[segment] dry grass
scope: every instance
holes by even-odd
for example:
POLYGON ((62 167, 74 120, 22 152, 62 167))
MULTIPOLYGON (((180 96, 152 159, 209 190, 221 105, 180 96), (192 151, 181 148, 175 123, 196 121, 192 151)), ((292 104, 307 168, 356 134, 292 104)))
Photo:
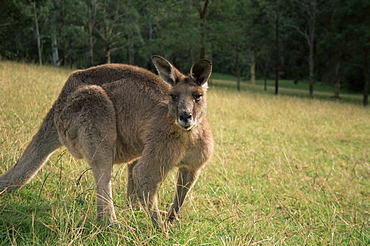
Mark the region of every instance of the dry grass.
MULTIPOLYGON (((56 152, 47 164, 29 185, 18 191, 0 196, 0 245, 205 245, 365 245, 370 243, 370 110, 351 104, 282 96, 277 97, 261 93, 238 92, 217 86, 209 88, 209 119, 212 125, 216 143, 216 150, 213 159, 204 170, 197 184, 190 194, 182 211, 182 220, 176 223, 168 237, 152 229, 150 222, 142 212, 131 210, 125 203, 126 170, 124 166, 115 166, 113 182, 117 215, 121 223, 121 228, 101 228, 95 224, 94 189, 90 172, 83 173, 88 167, 83 161, 76 161, 63 149, 56 152)), ((0 62, 0 87, 3 94, 0 101, 0 174, 9 169, 20 156, 58 94, 70 71, 61 69, 6 62, 0 62)), ((168 206, 172 198, 175 172, 172 172, 163 184, 160 195, 162 209, 168 206)))

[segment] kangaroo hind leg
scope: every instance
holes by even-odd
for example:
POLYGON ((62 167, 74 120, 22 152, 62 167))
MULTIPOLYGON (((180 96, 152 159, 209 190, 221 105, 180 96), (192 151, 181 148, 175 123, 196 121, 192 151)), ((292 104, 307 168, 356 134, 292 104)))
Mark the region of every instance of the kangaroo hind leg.
POLYGON ((68 105, 65 106, 58 117, 58 130, 63 143, 75 157, 84 157, 92 169, 96 187, 97 220, 107 222, 116 222, 116 216, 114 210, 112 198, 111 175, 114 159, 116 136, 116 123, 115 110, 113 104, 103 89, 98 86, 87 86, 79 89, 72 95, 68 105))
POLYGON ((135 166, 138 162, 138 160, 135 160, 135 161, 127 165, 127 172, 128 176, 127 187, 127 194, 126 198, 129 205, 134 207, 138 206, 138 202, 137 191, 135 187, 134 176, 134 171, 133 171, 135 166))

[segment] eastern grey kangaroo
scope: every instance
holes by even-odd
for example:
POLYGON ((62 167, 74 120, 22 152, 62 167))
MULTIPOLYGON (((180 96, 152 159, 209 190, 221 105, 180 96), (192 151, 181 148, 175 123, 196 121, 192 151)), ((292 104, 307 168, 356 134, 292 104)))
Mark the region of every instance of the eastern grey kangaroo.
POLYGON ((159 56, 153 56, 152 60, 162 80, 154 74, 144 69, 129 65, 113 64, 102 65, 73 72, 66 82, 59 96, 45 118, 40 128, 17 163, 6 173, 0 177, 0 192, 17 189, 28 183, 33 178, 56 149, 64 145, 75 158, 84 158, 91 167, 96 186, 97 219, 106 222, 116 222, 116 217, 112 199, 111 176, 113 163, 128 163, 127 199, 131 202, 138 202, 149 215, 154 225, 161 226, 156 194, 159 185, 173 167, 179 167, 174 200, 164 220, 163 225, 175 218, 180 209, 187 193, 195 183, 201 169, 210 158, 213 151, 213 140, 210 126, 206 118, 206 98, 207 84, 212 68, 211 62, 207 60, 199 60, 192 67, 188 76, 181 74, 171 63, 159 56))

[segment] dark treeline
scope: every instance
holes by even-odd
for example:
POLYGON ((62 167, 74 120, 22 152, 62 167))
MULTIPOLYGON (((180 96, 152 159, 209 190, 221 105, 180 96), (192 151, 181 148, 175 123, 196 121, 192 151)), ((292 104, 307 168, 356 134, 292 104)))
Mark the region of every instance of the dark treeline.
POLYGON ((213 61, 215 72, 231 74, 255 83, 256 78, 276 79, 276 94, 278 90, 278 79, 306 80, 310 81, 309 93, 312 97, 314 80, 333 84, 334 97, 340 97, 340 88, 364 92, 364 105, 368 102, 369 80, 370 19, 370 1, 366 0, 198 0, 84 0, 80 1, 70 0, 2 0, 0 8, 0 54, 3 59, 18 60, 78 68, 83 68, 99 64, 112 62, 133 64, 152 70, 150 59, 151 55, 158 54, 167 58, 183 71, 188 69, 193 62, 200 58, 207 58, 213 61))

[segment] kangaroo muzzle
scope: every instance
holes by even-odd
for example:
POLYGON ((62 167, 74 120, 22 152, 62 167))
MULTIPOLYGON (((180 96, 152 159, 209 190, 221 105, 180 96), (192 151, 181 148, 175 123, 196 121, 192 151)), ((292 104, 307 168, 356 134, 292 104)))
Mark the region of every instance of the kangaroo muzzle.
POLYGON ((177 124, 182 128, 186 130, 190 130, 194 125, 194 122, 192 114, 188 112, 184 111, 180 113, 179 114, 177 120, 177 124))

